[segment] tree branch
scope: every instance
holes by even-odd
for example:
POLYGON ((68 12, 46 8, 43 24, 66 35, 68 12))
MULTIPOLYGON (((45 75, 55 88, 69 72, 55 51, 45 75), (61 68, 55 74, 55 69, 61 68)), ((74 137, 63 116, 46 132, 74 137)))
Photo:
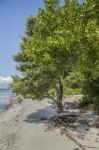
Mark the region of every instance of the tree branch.
POLYGON ((53 83, 53 87, 55 88, 56 92, 58 92, 58 89, 55 83, 53 83))

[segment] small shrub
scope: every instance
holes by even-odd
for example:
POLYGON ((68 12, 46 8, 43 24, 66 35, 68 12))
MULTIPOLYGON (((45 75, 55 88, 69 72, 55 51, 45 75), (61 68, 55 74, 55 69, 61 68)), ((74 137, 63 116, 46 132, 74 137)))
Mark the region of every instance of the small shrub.
POLYGON ((83 97, 79 100, 80 104, 79 105, 81 108, 85 106, 86 105, 93 104, 93 100, 90 98, 86 96, 83 97))
POLYGON ((53 88, 49 90, 49 95, 54 96, 56 96, 56 90, 53 88))
POLYGON ((97 111, 99 111, 99 96, 96 96, 94 99, 94 109, 97 111))
POLYGON ((90 111, 94 110, 94 104, 89 104, 90 111))
POLYGON ((77 88, 73 89, 73 94, 76 95, 81 95, 82 93, 82 89, 80 88, 77 88))
POLYGON ((79 95, 80 94, 81 96, 82 92, 82 89, 80 88, 74 88, 76 89, 69 88, 65 88, 64 91, 64 95, 79 95))

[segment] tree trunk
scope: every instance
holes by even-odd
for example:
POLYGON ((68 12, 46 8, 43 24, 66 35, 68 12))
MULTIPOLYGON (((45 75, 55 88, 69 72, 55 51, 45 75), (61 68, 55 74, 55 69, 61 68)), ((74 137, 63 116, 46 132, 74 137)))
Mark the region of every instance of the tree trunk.
POLYGON ((63 94, 63 78, 60 78, 59 81, 59 88, 57 92, 57 100, 56 98, 57 111, 59 113, 63 112, 63 106, 62 102, 63 94))

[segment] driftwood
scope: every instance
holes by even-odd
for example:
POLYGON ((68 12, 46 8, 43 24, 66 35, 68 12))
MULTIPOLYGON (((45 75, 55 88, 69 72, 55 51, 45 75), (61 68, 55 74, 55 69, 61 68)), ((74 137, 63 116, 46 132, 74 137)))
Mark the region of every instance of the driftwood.
MULTIPOLYGON (((87 150, 85 149, 88 148, 94 148, 99 150, 99 148, 87 146, 85 146, 79 143, 73 136, 72 138, 72 136, 68 131, 68 129, 67 131, 65 127, 65 134, 73 141, 81 148, 83 149, 81 150, 87 150), (85 148, 83 147, 87 147, 86 148, 85 148)), ((68 125, 63 122, 58 118, 57 118, 62 124, 66 126, 66 125, 68 125)))
MULTIPOLYGON (((72 136, 68 131, 68 130, 65 129, 65 134, 78 145, 82 150, 86 150, 86 148, 83 148, 85 147, 81 144, 74 138, 72 136)), ((58 119, 62 124, 66 126, 66 125, 68 125, 63 122, 58 118, 58 119)))
POLYGON ((58 119, 59 118, 64 122, 66 122, 66 120, 70 122, 68 123, 74 123, 72 122, 81 123, 87 124, 89 127, 95 127, 99 128, 99 116, 92 117, 94 118, 92 120, 94 121, 90 121, 90 118, 84 114, 75 112, 65 112, 67 113, 62 113, 58 115, 58 119))
POLYGON ((80 117, 82 116, 78 114, 80 113, 71 112, 67 112, 65 113, 61 113, 57 116, 60 117, 65 117, 63 118, 72 117, 80 117))
MULTIPOLYGON (((72 136, 68 131, 66 128, 67 127, 67 123, 63 122, 57 115, 56 117, 52 118, 51 122, 49 122, 48 127, 48 129, 52 129, 52 126, 55 126, 57 121, 58 121, 58 123, 66 127, 64 128, 66 129, 61 130, 62 134, 63 134, 63 133, 67 135, 68 137, 69 138, 75 142, 82 150, 86 150, 86 147, 85 149, 83 145, 82 145, 74 138, 72 136)), ((57 123, 57 125, 58 125, 58 124, 57 123)))
POLYGON ((99 148, 95 147, 85 146, 83 147, 89 148, 98 149, 99 150, 99 148))
POLYGON ((63 126, 66 128, 62 129, 61 130, 61 134, 66 134, 68 137, 69 138, 77 144, 82 150, 86 150, 86 148, 90 148, 97 149, 99 150, 99 148, 87 146, 85 146, 79 143, 71 134, 67 129, 67 127, 71 127, 71 130, 73 126, 70 124, 74 124, 74 122, 79 123, 79 119, 76 119, 82 116, 81 115, 77 113, 69 113, 65 112, 67 113, 62 113, 57 116, 52 117, 50 121, 49 119, 48 128, 49 130, 53 130, 54 127, 59 127, 63 126))

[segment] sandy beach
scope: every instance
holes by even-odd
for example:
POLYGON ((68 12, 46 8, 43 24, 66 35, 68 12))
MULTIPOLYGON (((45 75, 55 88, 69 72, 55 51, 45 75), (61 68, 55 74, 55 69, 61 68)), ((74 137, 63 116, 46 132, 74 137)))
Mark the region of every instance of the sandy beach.
MULTIPOLYGON (((53 131, 46 131, 47 125, 43 123, 41 119, 42 117, 49 118, 55 115, 56 114, 55 112, 50 106, 47 99, 40 102, 35 100, 36 101, 32 101, 31 99, 21 101, 18 103, 15 98, 14 102, 10 107, 10 108, 5 110, 4 112, 0 113, 0 150, 81 150, 81 148, 74 142, 64 135, 60 135, 60 129, 56 129, 53 131)), ((78 138, 79 142, 83 143, 81 144, 92 146, 99 147, 99 129, 93 128, 92 129, 88 130, 86 135, 83 131, 85 135, 84 139, 78 138)), ((90 148, 90 150, 97 150, 94 148, 90 148)), ((75 135, 78 133, 74 133, 75 135)))

